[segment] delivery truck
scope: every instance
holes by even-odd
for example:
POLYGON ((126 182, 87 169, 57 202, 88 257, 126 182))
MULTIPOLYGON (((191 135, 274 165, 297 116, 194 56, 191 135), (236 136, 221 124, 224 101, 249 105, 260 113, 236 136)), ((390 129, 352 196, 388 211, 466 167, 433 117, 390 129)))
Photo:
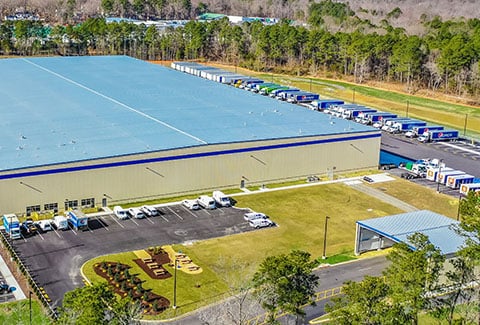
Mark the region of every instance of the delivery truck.
POLYGON ((426 132, 436 130, 443 130, 444 128, 444 126, 434 125, 428 125, 424 126, 414 126, 412 129, 413 133, 415 137, 421 136, 426 132))
POLYGON ((310 102, 314 100, 318 100, 320 96, 318 94, 307 92, 298 92, 300 93, 294 92, 296 93, 291 93, 288 97, 287 101, 291 103, 303 103, 310 102))
POLYGON ((459 132, 455 130, 434 130, 426 132, 423 135, 418 138, 418 141, 423 142, 445 141, 448 141, 457 140, 459 136, 459 132))
POLYGON ((323 100, 318 100, 312 101, 309 105, 312 110, 323 111, 323 110, 328 108, 333 105, 340 105, 344 104, 344 101, 332 99, 321 99, 323 100))
POLYGON ((3 225, 5 229, 6 232, 11 239, 17 239, 21 238, 20 226, 20 222, 15 214, 6 214, 4 215, 3 216, 3 225))
POLYGON ((471 175, 467 174, 464 174, 460 175, 454 175, 448 176, 446 185, 450 188, 455 189, 459 189, 461 184, 466 184, 473 183, 475 177, 471 175))
POLYGON ((67 211, 67 219, 70 225, 76 230, 82 230, 88 228, 88 216, 81 211, 79 210, 74 210, 70 211, 67 211))
POLYGON ((463 171, 458 170, 444 171, 442 170, 437 177, 439 183, 446 185, 447 182, 447 178, 450 176, 457 175, 463 175, 467 174, 463 171))
POLYGON ((461 184, 459 192, 460 192, 460 194, 467 196, 470 191, 474 191, 476 192, 480 191, 480 179, 474 179, 479 181, 479 183, 477 183, 461 184))

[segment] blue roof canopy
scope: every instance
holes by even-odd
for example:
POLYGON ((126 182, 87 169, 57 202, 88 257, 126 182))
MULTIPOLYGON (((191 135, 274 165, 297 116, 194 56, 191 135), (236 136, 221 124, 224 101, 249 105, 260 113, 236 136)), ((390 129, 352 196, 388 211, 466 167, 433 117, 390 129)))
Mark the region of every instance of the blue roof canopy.
POLYGON ((362 227, 368 229, 392 240, 397 243, 404 242, 408 244, 415 250, 407 238, 416 233, 421 233, 427 236, 432 244, 439 248, 444 255, 453 254, 460 250, 465 241, 465 238, 456 233, 453 227, 460 223, 447 217, 427 210, 418 211, 405 213, 378 218, 364 220, 356 222, 362 227))

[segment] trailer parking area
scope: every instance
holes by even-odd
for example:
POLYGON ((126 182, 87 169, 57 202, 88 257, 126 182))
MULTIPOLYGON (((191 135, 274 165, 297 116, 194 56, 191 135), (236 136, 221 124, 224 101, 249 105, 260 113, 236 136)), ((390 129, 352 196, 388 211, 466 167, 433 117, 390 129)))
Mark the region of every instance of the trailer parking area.
POLYGON ((157 207, 161 215, 152 218, 119 220, 113 213, 89 217, 88 229, 78 231, 73 229, 62 231, 54 230, 14 241, 14 248, 29 270, 39 286, 43 287, 52 300, 52 306, 59 306, 66 292, 83 285, 83 279, 79 271, 84 262, 97 256, 141 249, 151 246, 186 242, 223 236, 253 230, 243 218, 246 209, 228 208, 219 208, 212 210, 199 209, 195 211, 189 210, 181 205, 157 207))

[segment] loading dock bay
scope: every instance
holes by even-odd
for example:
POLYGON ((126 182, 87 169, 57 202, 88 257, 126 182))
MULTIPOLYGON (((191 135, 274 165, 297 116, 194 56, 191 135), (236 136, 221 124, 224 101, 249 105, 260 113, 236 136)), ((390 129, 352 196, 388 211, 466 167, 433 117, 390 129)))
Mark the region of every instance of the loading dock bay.
POLYGON ((29 270, 39 286, 43 287, 52 300, 52 307, 59 306, 66 292, 83 285, 83 279, 80 273, 81 266, 88 260, 97 256, 141 249, 156 245, 172 244, 218 237, 253 230, 243 218, 248 209, 226 208, 219 208, 212 210, 203 209, 192 211, 181 205, 159 207, 160 216, 135 219, 119 220, 113 213, 89 218, 89 229, 78 231, 71 229, 63 231, 56 230, 37 234, 31 237, 20 239, 13 242, 14 248, 29 270))

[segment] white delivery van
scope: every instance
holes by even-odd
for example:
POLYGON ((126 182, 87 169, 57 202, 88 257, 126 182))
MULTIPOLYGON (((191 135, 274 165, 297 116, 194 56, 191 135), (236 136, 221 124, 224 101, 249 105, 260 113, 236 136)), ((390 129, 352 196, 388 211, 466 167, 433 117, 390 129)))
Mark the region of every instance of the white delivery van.
POLYGON ((146 205, 145 205, 141 207, 142 212, 148 216, 151 217, 160 215, 157 209, 152 206, 146 205))
POLYGON ((121 220, 124 220, 129 218, 128 212, 120 206, 115 206, 113 210, 114 213, 117 218, 121 220))
POLYGON ((46 219, 48 220, 41 220, 37 222, 38 227, 43 231, 41 232, 46 232, 52 230, 52 225, 51 227, 52 220, 50 219, 46 219))
POLYGON ((231 206, 231 202, 229 198, 223 192, 219 191, 214 191, 212 194, 213 198, 218 205, 222 207, 227 207, 231 206))
POLYGON ((269 227, 274 226, 274 223, 269 219, 265 219, 262 218, 258 219, 254 219, 249 221, 249 225, 254 228, 259 229, 257 228, 269 227))
POLYGON ((67 217, 60 215, 53 217, 53 223, 57 230, 65 230, 69 228, 68 223, 67 217))
POLYGON ((207 195, 203 195, 199 197, 198 197, 197 201, 200 206, 206 209, 214 209, 216 208, 216 204, 214 199, 211 197, 207 195))
POLYGON ((145 214, 138 208, 130 208, 128 211, 130 215, 134 218, 139 219, 145 218, 145 214))

